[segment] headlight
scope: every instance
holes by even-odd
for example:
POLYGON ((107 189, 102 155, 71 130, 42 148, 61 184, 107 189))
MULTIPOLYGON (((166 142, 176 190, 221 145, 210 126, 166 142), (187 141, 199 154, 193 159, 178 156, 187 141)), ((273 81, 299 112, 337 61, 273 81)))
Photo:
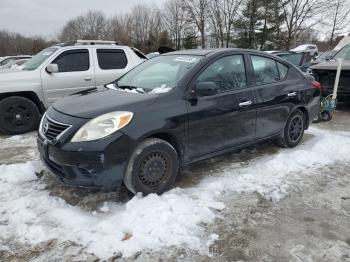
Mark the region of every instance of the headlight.
POLYGON ((80 128, 72 138, 71 142, 78 142, 91 141, 101 139, 119 130, 129 124, 133 117, 133 112, 112 112, 100 116, 93 119, 88 122, 80 128))

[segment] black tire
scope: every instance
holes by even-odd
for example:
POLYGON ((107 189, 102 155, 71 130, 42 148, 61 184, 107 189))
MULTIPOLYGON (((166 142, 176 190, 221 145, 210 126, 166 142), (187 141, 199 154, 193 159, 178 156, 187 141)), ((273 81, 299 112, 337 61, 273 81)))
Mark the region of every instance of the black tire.
POLYGON ((10 135, 26 133, 27 132, 32 131, 38 127, 40 116, 39 110, 37 106, 30 100, 26 98, 17 96, 14 96, 3 99, 0 103, 0 132, 10 135))
POLYGON ((143 141, 134 151, 129 161, 124 178, 124 185, 133 193, 141 192, 145 195, 152 193, 161 194, 170 189, 174 183, 179 170, 179 165, 178 154, 172 145, 165 141, 157 138, 150 138, 143 141))
POLYGON ((280 137, 278 141, 278 143, 281 147, 290 148, 297 146, 299 144, 303 137, 305 128, 305 118, 304 114, 301 110, 297 109, 290 116, 286 124, 283 132, 280 137))
POLYGON ((322 112, 321 113, 321 117, 322 121, 330 121, 332 118, 332 114, 330 112, 326 111, 322 112))

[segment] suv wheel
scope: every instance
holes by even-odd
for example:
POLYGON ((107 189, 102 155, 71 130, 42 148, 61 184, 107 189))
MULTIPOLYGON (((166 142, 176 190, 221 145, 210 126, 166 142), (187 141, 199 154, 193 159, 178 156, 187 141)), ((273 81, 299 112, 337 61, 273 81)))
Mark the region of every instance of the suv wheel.
POLYGON ((279 145, 283 147, 294 147, 299 144, 303 137, 304 132, 305 128, 305 117, 302 111, 296 109, 290 116, 287 122, 283 133, 279 139, 279 145))
POLYGON ((33 131, 38 125, 40 118, 40 114, 38 109, 36 105, 30 100, 26 98, 22 97, 12 96, 14 97, 9 97, 0 101, 0 132, 11 135, 24 133, 29 131, 33 131))
POLYGON ((129 161, 125 176, 124 177, 124 185, 133 193, 141 192, 145 195, 152 193, 161 194, 166 191, 169 190, 174 183, 179 169, 179 162, 177 153, 173 146, 166 141, 156 138, 149 138, 144 141, 136 148, 129 161))

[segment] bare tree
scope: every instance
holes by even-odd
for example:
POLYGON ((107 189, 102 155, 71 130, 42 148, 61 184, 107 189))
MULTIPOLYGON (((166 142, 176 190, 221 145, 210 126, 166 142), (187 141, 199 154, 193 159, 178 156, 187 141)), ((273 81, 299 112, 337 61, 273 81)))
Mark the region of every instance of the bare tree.
POLYGON ((333 43, 335 36, 344 32, 342 31, 350 25, 350 4, 349 0, 331 0, 330 5, 328 16, 329 23, 331 27, 330 39, 329 41, 330 46, 333 46, 333 43))
POLYGON ((288 50, 291 46, 292 39, 294 38, 294 47, 296 44, 297 36, 298 32, 302 31, 303 29, 312 27, 318 23, 317 16, 325 7, 324 0, 284 0, 287 1, 283 5, 284 10, 285 14, 285 21, 287 29, 286 42, 286 47, 288 50))
POLYGON ((138 48, 145 49, 147 40, 149 35, 150 23, 150 18, 151 10, 148 5, 140 4, 135 6, 134 6, 131 13, 132 25, 132 27, 128 29, 131 30, 132 35, 135 44, 138 48))
POLYGON ((211 0, 210 5, 210 13, 212 24, 214 30, 218 36, 220 43, 220 47, 228 47, 230 42, 232 26, 234 20, 238 14, 239 9, 243 1, 244 0, 211 0))
POLYGON ((186 23, 186 15, 184 6, 182 0, 168 0, 164 5, 164 23, 166 28, 170 33, 170 35, 174 42, 174 46, 177 50, 181 48, 181 41, 184 36, 184 32, 186 23))
POLYGON ((201 47, 204 48, 206 47, 206 21, 208 17, 209 0, 183 0, 184 6, 186 9, 192 22, 195 24, 201 36, 201 47))
POLYGON ((107 32, 106 34, 108 38, 122 44, 131 46, 133 44, 132 37, 131 32, 130 34, 130 29, 132 26, 132 20, 129 14, 125 14, 121 15, 116 15, 109 19, 108 18, 107 25, 107 32))
POLYGON ((25 54, 29 55, 33 55, 37 53, 43 49, 55 43, 54 41, 47 41, 41 37, 37 36, 31 37, 25 37, 20 34, 4 31, 0 31, 0 56, 16 55, 25 54))
POLYGON ((98 11, 88 11, 87 13, 69 21, 67 23, 63 28, 60 34, 59 33, 59 38, 61 41, 65 41, 77 39, 104 39, 106 35, 106 29, 107 21, 104 14, 98 11))

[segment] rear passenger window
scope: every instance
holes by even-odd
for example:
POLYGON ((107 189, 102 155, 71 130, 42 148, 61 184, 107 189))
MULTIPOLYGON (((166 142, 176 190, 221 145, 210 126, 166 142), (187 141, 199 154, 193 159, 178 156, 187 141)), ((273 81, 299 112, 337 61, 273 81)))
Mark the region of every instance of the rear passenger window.
POLYGON ((88 50, 84 49, 80 50, 78 50, 68 51, 64 52, 56 58, 53 62, 54 63, 58 65, 58 72, 70 72, 85 71, 89 70, 90 65, 89 62, 89 54, 88 50))
POLYGON ((99 67, 104 70, 117 69, 124 69, 127 65, 128 61, 124 51, 123 50, 107 49, 98 49, 97 52, 99 67))
POLYGON ((280 80, 284 80, 288 71, 288 67, 284 65, 281 63, 277 62, 278 71, 279 71, 280 80))
POLYGON ((258 85, 271 83, 279 81, 280 79, 277 67, 276 61, 273 59, 268 58, 259 56, 251 56, 252 60, 252 62, 255 73, 256 84, 258 84, 258 85))
POLYGON ((232 55, 221 58, 217 60, 204 70, 198 78, 196 82, 215 82, 218 86, 220 91, 228 91, 228 90, 244 88, 247 86, 246 79, 246 75, 244 61, 242 55, 232 55))

